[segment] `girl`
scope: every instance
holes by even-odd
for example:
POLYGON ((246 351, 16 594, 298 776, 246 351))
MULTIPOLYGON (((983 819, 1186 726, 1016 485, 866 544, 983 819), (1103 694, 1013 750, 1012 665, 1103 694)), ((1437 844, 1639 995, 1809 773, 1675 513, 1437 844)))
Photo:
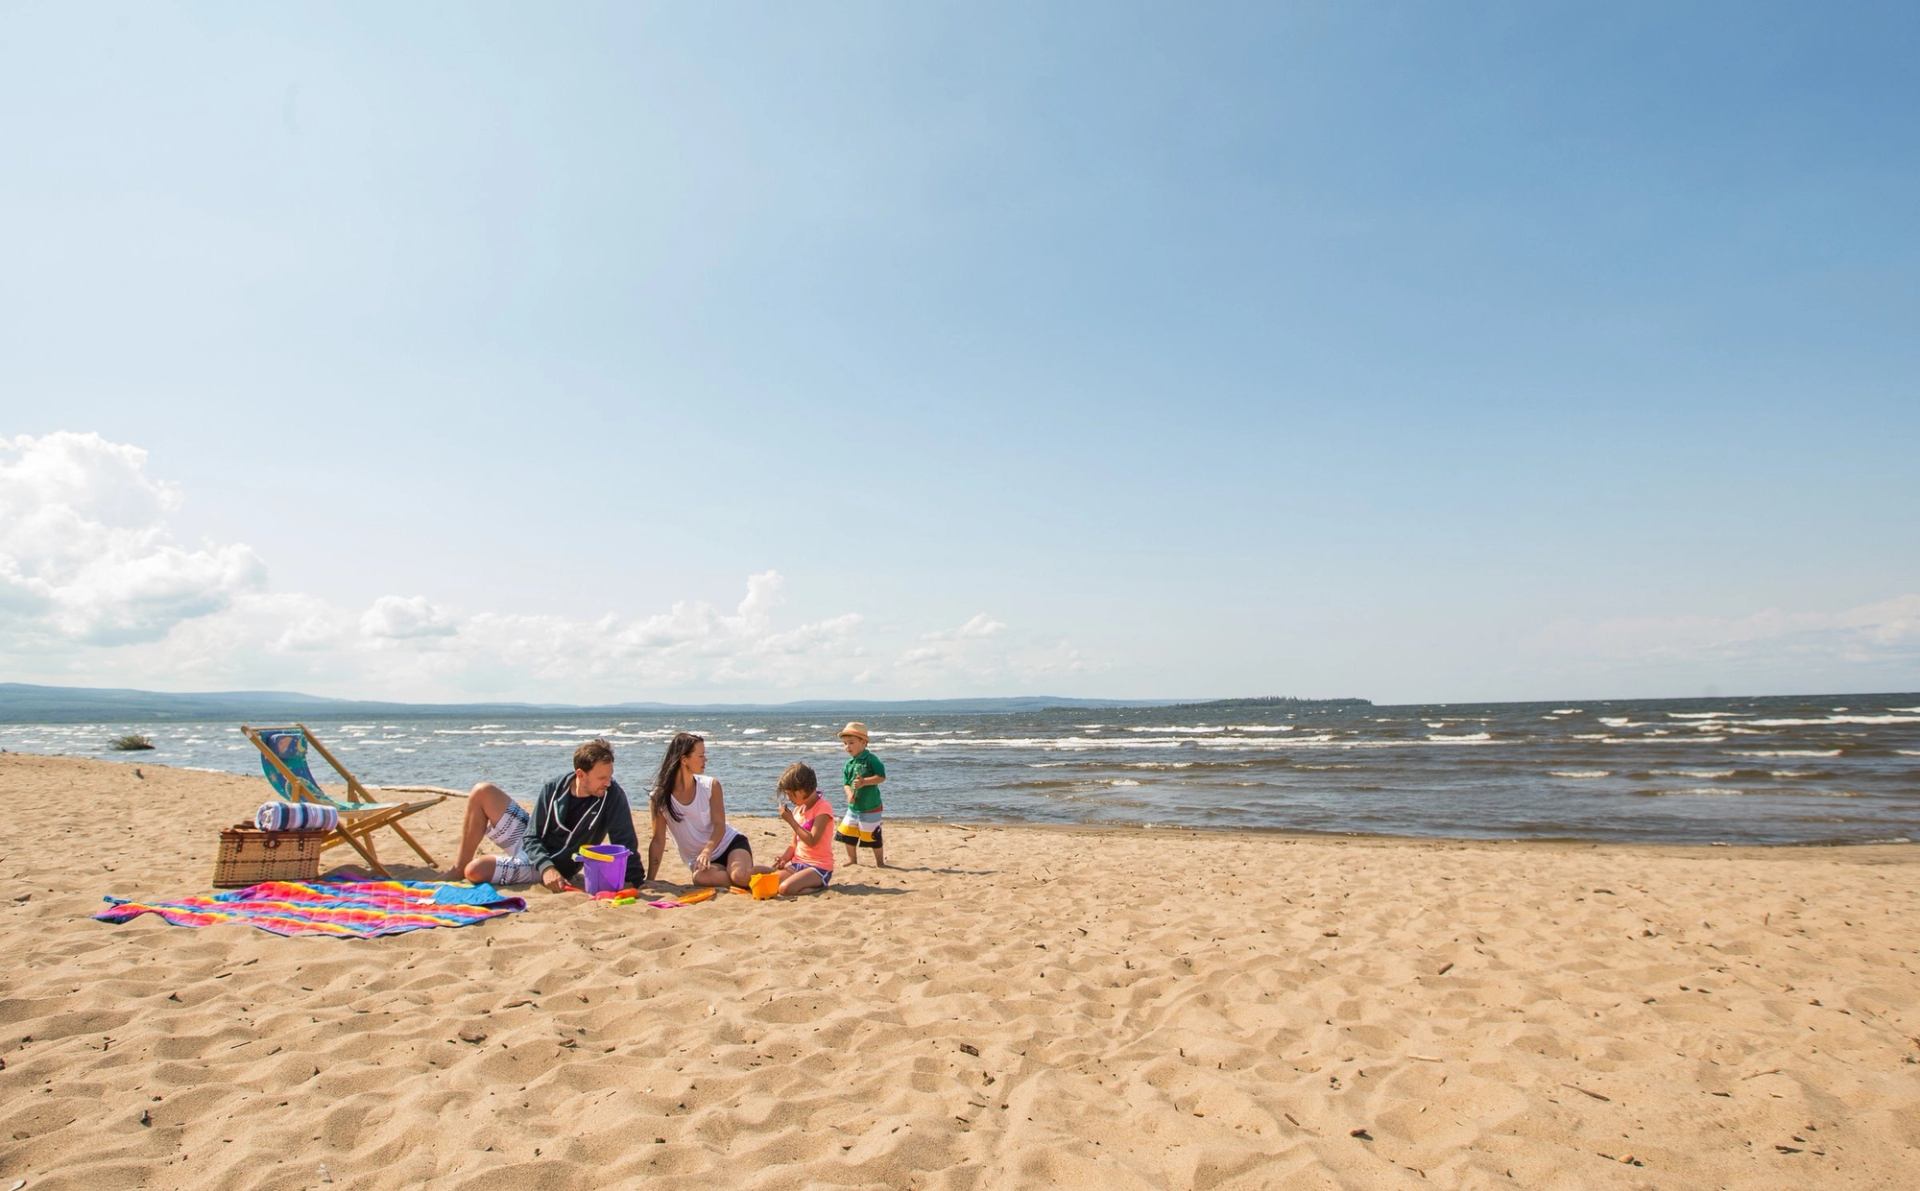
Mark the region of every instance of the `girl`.
POLYGON ((831 842, 834 820, 833 807, 818 793, 817 776, 808 765, 797 763, 788 767, 778 780, 777 789, 789 801, 780 807, 780 816, 793 832, 794 840, 772 868, 755 868, 756 873, 781 873, 780 894, 787 895, 816 891, 826 888, 833 874, 834 858, 831 842))
POLYGON ((750 843, 744 835, 727 824, 721 783, 704 773, 706 757, 703 738, 684 731, 674 736, 667 749, 651 792, 652 831, 648 861, 648 881, 656 880, 666 836, 671 834, 696 886, 735 886, 746 888, 753 871, 750 843))

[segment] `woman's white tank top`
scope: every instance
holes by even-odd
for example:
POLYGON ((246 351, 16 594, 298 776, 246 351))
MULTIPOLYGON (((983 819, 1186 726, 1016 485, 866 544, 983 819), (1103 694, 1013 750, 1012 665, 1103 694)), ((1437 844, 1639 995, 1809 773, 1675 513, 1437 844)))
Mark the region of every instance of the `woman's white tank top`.
MULTIPOLYGON (((712 806, 712 776, 703 774, 695 777, 695 791, 691 804, 683 804, 669 794, 670 805, 681 814, 677 821, 670 813, 666 819, 667 827, 684 863, 691 867, 713 834, 712 806)), ((717 855, 732 843, 738 832, 729 825, 725 836, 712 854, 717 855)))

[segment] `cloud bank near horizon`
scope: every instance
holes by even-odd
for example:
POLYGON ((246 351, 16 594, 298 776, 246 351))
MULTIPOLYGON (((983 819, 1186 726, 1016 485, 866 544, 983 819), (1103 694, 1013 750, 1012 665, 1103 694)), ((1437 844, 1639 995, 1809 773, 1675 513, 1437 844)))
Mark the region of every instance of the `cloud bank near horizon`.
MULTIPOLYGON (((519 699, 565 702, 909 696, 1024 692, 1046 685, 1060 693, 1152 696, 1155 692, 1090 690, 1120 659, 1090 657, 1063 635, 1017 631, 985 611, 953 626, 906 625, 885 636, 854 609, 799 622, 782 616, 787 580, 775 569, 748 574, 737 605, 683 599, 659 610, 614 609, 594 617, 463 608, 416 593, 368 591, 359 605, 272 586, 270 548, 239 542, 177 542, 172 522, 187 496, 180 486, 149 474, 147 451, 91 433, 60 432, 0 439, 0 667, 14 680, 101 686, 300 689, 349 697, 436 701, 519 699), (839 689, 823 689, 822 675, 847 675, 839 689)), ((1846 675, 1862 690, 1910 687, 1920 669, 1920 593, 1834 611, 1764 609, 1733 614, 1561 619, 1517 631, 1507 669, 1543 668, 1567 676, 1570 696, 1665 686, 1671 694, 1700 693, 1692 674, 1711 673, 1751 694, 1778 686, 1780 674, 1846 675)), ((1168 689, 1200 691, 1194 673, 1165 676, 1168 689)))
POLYGON ((816 691, 822 674, 849 674, 856 689, 903 672, 922 690, 950 689, 953 684, 1025 683, 1085 672, 1090 666, 1067 642, 1006 641, 1006 624, 983 612, 951 629, 928 629, 900 650, 865 638, 865 618, 854 610, 792 624, 780 615, 787 580, 773 569, 747 575, 741 600, 731 608, 686 599, 655 613, 617 610, 592 618, 457 608, 417 594, 380 593, 357 608, 306 593, 273 590, 269 559, 247 543, 178 544, 170 523, 186 497, 180 486, 149 476, 147 451, 90 432, 0 438, 0 666, 18 680, 105 686, 294 688, 353 697, 417 700, 522 698, 573 702, 684 698, 750 690, 796 698, 816 691))

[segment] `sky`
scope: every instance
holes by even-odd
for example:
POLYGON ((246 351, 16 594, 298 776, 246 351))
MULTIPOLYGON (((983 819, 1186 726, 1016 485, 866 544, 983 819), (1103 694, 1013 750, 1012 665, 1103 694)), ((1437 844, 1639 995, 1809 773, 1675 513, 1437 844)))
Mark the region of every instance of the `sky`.
POLYGON ((677 4, 0 4, 0 23, 0 681, 423 700, 706 701, 1046 694, 1093 697, 1365 696, 1381 703, 1920 690, 1920 74, 1920 9, 1910 4, 677 4))

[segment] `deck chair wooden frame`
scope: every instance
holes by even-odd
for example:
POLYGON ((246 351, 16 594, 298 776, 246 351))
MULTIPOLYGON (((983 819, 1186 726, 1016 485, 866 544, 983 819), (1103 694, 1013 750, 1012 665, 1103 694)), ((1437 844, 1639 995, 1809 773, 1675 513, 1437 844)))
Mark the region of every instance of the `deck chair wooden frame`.
MULTIPOLYGON (((257 726, 241 725, 241 730, 286 782, 288 792, 281 797, 333 807, 339 814, 339 824, 322 843, 322 851, 343 844, 350 846, 382 877, 392 876, 378 858, 373 833, 389 828, 394 832, 430 867, 438 867, 430 854, 400 821, 436 806, 454 793, 450 791, 435 791, 432 797, 404 803, 380 802, 304 724, 257 726), (295 774, 275 751, 262 739, 262 733, 299 731, 311 748, 345 781, 347 801, 332 798, 307 779, 295 774)), ((422 787, 396 788, 415 793, 422 787)))

